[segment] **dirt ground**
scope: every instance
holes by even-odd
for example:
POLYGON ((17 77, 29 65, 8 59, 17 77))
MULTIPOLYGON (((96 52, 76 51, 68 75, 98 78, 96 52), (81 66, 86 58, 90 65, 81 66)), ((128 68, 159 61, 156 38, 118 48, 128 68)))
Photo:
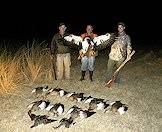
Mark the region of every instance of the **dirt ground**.
MULTIPOLYGON (((88 77, 88 73, 86 73, 86 80, 81 82, 79 81, 80 75, 80 63, 77 59, 77 56, 72 56, 71 75, 71 80, 55 81, 51 84, 36 84, 32 86, 25 86, 18 88, 13 92, 9 94, 5 95, 0 95, 0 132, 77 132, 133 132, 158 132, 162 131, 162 95, 161 97, 162 89, 162 58, 154 58, 150 53, 146 53, 138 52, 125 66, 122 70, 121 73, 122 80, 121 84, 114 84, 111 90, 105 86, 105 75, 107 59, 107 54, 103 53, 99 53, 99 55, 96 59, 94 77, 94 81, 90 82, 88 77), (38 86, 43 86, 47 85, 53 87, 57 86, 71 92, 83 92, 87 96, 100 97, 108 100, 111 102, 119 100, 123 103, 127 104, 128 108, 127 112, 123 116, 116 112, 115 114, 108 110, 105 114, 103 111, 98 111, 93 115, 86 119, 78 119, 74 125, 69 128, 61 127, 56 130, 51 127, 59 125, 59 121, 63 116, 56 118, 58 121, 45 125, 41 125, 34 128, 29 127, 34 123, 30 119, 27 113, 27 105, 33 101, 37 100, 31 93, 32 89, 38 86)), ((58 97, 53 100, 53 102, 60 102, 65 104, 65 112, 71 106, 75 104, 68 100, 64 97, 60 98, 58 97)), ((87 105, 80 102, 75 105, 81 106, 79 107, 87 108, 87 105)), ((46 113, 43 110, 42 113, 46 113)))

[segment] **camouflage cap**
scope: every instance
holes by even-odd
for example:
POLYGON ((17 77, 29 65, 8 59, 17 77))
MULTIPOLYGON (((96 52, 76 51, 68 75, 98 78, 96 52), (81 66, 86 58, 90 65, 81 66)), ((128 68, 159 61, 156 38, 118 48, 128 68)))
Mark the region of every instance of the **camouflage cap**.
POLYGON ((123 22, 118 22, 117 26, 118 24, 118 26, 121 25, 124 27, 125 27, 125 23, 123 22))
POLYGON ((63 25, 65 25, 65 23, 61 23, 60 22, 59 27, 63 25))

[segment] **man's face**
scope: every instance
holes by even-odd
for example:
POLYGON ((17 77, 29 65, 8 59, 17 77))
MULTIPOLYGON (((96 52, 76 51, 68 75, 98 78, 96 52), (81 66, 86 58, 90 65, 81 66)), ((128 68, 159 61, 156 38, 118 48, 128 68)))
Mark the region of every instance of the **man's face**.
POLYGON ((62 33, 64 33, 66 31, 66 27, 67 26, 63 25, 59 27, 59 31, 62 33))
POLYGON ((92 33, 93 31, 93 27, 91 25, 87 25, 86 31, 88 32, 86 33, 92 33))
POLYGON ((125 27, 121 25, 118 25, 118 32, 120 33, 124 31, 125 29, 125 27))

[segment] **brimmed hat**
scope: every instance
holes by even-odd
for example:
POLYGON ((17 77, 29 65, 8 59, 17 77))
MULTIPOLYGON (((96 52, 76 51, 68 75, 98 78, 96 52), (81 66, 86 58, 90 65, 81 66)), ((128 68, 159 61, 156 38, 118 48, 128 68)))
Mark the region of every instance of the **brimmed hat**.
POLYGON ((60 22, 59 27, 63 25, 65 25, 65 23, 61 23, 60 22))
POLYGON ((121 25, 124 27, 125 27, 125 23, 123 22, 118 22, 117 26, 118 24, 118 26, 121 25))

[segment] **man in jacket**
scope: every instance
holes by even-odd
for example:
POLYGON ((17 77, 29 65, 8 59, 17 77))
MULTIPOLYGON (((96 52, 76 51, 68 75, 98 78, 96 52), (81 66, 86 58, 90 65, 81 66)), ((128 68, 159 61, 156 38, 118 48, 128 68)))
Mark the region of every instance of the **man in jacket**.
POLYGON ((67 44, 66 46, 66 41, 64 41, 64 37, 69 34, 66 33, 66 28, 67 28, 65 24, 64 23, 60 23, 58 29, 59 27, 59 32, 55 34, 52 40, 51 45, 51 55, 54 57, 56 57, 56 72, 57 70, 56 75, 58 80, 60 80, 64 78, 66 79, 70 79, 70 67, 71 63, 70 52, 70 48, 67 44))
MULTIPOLYGON (((84 41, 85 38, 87 42, 85 42, 89 44, 89 45, 88 49, 85 54, 81 59, 81 64, 82 62, 81 69, 81 76, 80 81, 84 80, 85 79, 85 75, 86 71, 89 71, 89 77, 92 82, 93 80, 92 78, 94 69, 95 55, 95 43, 92 42, 92 39, 95 37, 97 37, 97 34, 93 33, 93 26, 91 25, 87 25, 86 29, 86 33, 81 34, 81 38, 82 37, 84 41)), ((82 47, 83 45, 85 43, 82 43, 82 47)))
MULTIPOLYGON (((131 42, 130 37, 130 36, 126 34, 125 29, 126 27, 124 23, 123 22, 119 22, 117 25, 118 31, 117 36, 115 41, 111 46, 111 50, 109 54, 109 57, 107 67, 107 81, 110 80, 113 75, 113 74, 115 71, 123 62, 130 54, 132 50, 131 42)), ((118 83, 120 82, 120 80, 119 76, 116 75, 116 79, 115 82, 118 83)))

